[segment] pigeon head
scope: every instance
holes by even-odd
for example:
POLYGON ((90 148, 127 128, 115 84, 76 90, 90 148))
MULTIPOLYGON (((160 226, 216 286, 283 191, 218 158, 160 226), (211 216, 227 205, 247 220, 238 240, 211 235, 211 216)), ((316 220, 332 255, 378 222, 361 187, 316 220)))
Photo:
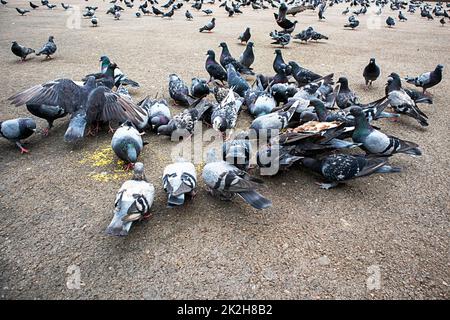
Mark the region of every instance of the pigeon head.
POLYGON ((110 62, 109 58, 105 55, 104 55, 100 57, 99 61, 110 64, 110 62))
POLYGON ((31 118, 27 118, 23 119, 23 124, 27 129, 32 131, 35 132, 36 130, 36 125, 35 121, 31 118))
POLYGON ((158 127, 162 125, 166 125, 169 121, 169 119, 165 116, 159 115, 161 116, 154 117, 151 119, 151 123, 153 126, 158 128, 158 127))
POLYGON ((54 42, 54 36, 50 36, 48 40, 50 42, 54 42))
POLYGON ((136 162, 134 166, 133 176, 133 180, 137 180, 139 181, 144 180, 145 182, 146 178, 144 172, 144 164, 140 162, 136 162))
POLYGON ((208 50, 206 55, 210 57, 211 58, 215 58, 215 52, 212 50, 208 50))
POLYGON ((13 45, 17 45, 17 41, 12 41, 12 43, 13 45))
POLYGON ((363 116, 364 116, 364 114, 362 108, 357 106, 353 106, 355 107, 351 107, 350 112, 350 114, 354 116, 356 118, 363 116))
POLYGON ((439 63, 436 67, 436 70, 438 70, 442 71, 444 67, 444 65, 440 64, 439 63))
POLYGON ((371 64, 375 64, 375 58, 371 58, 369 63, 371 64))
POLYGON ((169 81, 177 81, 181 79, 175 74, 170 74, 169 77, 169 81))
POLYGON ((171 136, 172 132, 176 129, 175 127, 169 124, 165 125, 162 125, 158 127, 157 132, 158 135, 162 135, 171 136))
POLYGON ((339 82, 341 84, 341 88, 344 89, 348 89, 348 79, 345 77, 340 77, 337 82, 338 84, 339 82))
POLYGON ((226 124, 226 120, 222 117, 215 117, 213 120, 213 121, 212 125, 215 130, 223 132, 225 131, 227 126, 226 124))
POLYGON ((228 45, 224 42, 221 42, 219 45, 219 47, 226 48, 227 46, 228 45))
POLYGON ((274 54, 279 55, 281 55, 281 50, 279 49, 275 49, 274 54))
POLYGON ((388 78, 387 86, 388 84, 393 90, 397 90, 401 88, 401 81, 400 76, 396 73, 391 73, 388 78))

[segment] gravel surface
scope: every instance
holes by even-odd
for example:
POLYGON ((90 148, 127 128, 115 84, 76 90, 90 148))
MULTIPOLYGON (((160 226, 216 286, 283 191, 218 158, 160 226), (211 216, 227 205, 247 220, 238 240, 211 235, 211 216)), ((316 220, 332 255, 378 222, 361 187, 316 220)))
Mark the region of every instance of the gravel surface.
MULTIPOLYGON (((161 182, 162 169, 170 160, 170 151, 174 143, 150 133, 144 136, 148 143, 140 157, 147 169, 147 176, 157 188, 153 219, 134 225, 128 238, 116 238, 104 235, 104 230, 111 219, 115 193, 128 176, 121 172, 114 173, 116 166, 110 153, 101 151, 109 146, 111 135, 103 132, 75 147, 63 142, 68 119, 57 120, 48 138, 37 133, 27 140, 31 154, 21 155, 16 147, 4 139, 0 139, 0 298, 5 299, 170 299, 182 298, 329 299, 449 299, 449 164, 449 108, 450 78, 445 68, 443 81, 430 91, 434 96, 434 105, 421 107, 429 116, 430 127, 423 129, 414 120, 402 117, 398 124, 383 120, 376 123, 384 132, 419 143, 424 153, 420 159, 398 154, 390 162, 404 169, 400 174, 370 176, 329 191, 318 189, 315 176, 299 168, 265 180, 268 188, 261 192, 273 200, 273 208, 259 212, 238 199, 228 203, 209 197, 200 182, 198 196, 181 208, 167 210, 161 182), (78 273, 81 280, 79 288, 72 280, 78 273), (101 154, 108 160, 96 168, 101 154)), ((196 76, 207 77, 204 65, 206 51, 212 47, 219 55, 218 43, 226 40, 235 58, 244 50, 236 38, 247 26, 251 27, 256 56, 255 71, 271 75, 274 49, 267 34, 276 28, 272 9, 258 12, 244 7, 244 15, 227 18, 222 7, 205 5, 215 11, 217 26, 212 34, 200 34, 197 29, 212 18, 194 10, 187 4, 170 20, 150 16, 136 19, 133 10, 126 10, 119 22, 104 14, 109 2, 97 1, 81 2, 70 0, 70 4, 98 4, 99 28, 91 28, 89 20, 82 19, 80 29, 67 28, 68 15, 59 7, 53 10, 41 8, 24 17, 17 15, 14 6, 28 7, 27 1, 10 0, 6 7, 0 6, 0 70, 2 80, 0 120, 27 115, 26 109, 9 105, 7 97, 32 85, 60 77, 77 79, 98 69, 98 57, 105 53, 132 78, 141 84, 141 89, 133 92, 135 100, 158 93, 167 97, 167 75, 175 72, 187 81, 196 76), (10 52, 11 40, 38 49, 52 34, 59 49, 51 62, 36 56, 23 64, 10 52), (195 19, 189 23, 183 16, 187 6, 195 19)), ((450 66, 450 28, 407 13, 409 20, 390 29, 383 24, 388 14, 396 17, 397 13, 385 8, 379 29, 368 29, 370 16, 360 16, 361 26, 355 31, 343 30, 347 17, 341 15, 344 5, 327 8, 325 22, 319 22, 315 12, 307 11, 297 15, 297 32, 310 25, 330 37, 329 41, 308 44, 292 43, 282 52, 286 61, 295 60, 319 73, 335 73, 335 78, 346 75, 351 86, 366 103, 383 95, 387 75, 394 71, 405 77, 432 70, 439 63, 450 66), (362 70, 373 55, 382 68, 382 75, 369 91, 364 88, 362 70)), ((245 128, 252 119, 242 113, 238 127, 245 128)), ((39 119, 38 126, 42 128, 47 123, 39 119)))

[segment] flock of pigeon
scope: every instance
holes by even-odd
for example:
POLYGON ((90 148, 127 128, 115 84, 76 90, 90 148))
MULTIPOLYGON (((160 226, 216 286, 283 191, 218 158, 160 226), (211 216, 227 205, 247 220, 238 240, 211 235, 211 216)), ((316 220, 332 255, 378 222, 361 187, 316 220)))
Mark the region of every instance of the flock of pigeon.
MULTIPOLYGON (((261 179, 249 174, 254 167, 278 169, 265 174, 275 174, 295 166, 302 166, 321 176, 325 182, 318 183, 321 188, 329 189, 349 180, 377 173, 398 173, 401 168, 389 166, 388 159, 397 152, 420 157, 421 151, 416 143, 386 134, 373 124, 379 119, 406 116, 414 119, 422 126, 428 126, 428 117, 417 104, 432 104, 432 99, 426 91, 442 81, 443 65, 438 64, 435 69, 415 77, 404 77, 405 82, 422 88, 422 92, 403 86, 401 77, 393 71, 388 77, 384 96, 370 103, 362 103, 357 94, 350 88, 347 78, 341 77, 334 83, 334 74, 321 75, 305 68, 295 61, 284 61, 281 49, 276 49, 273 64, 274 75, 255 74, 252 66, 255 59, 250 27, 236 38, 247 46, 238 59, 233 58, 226 42, 220 43, 221 52, 217 62, 214 50, 206 51, 205 70, 210 79, 193 78, 190 87, 176 73, 169 76, 169 95, 176 105, 184 107, 180 113, 172 115, 168 100, 147 97, 139 102, 134 102, 127 88, 139 88, 140 84, 131 79, 105 55, 100 58, 100 72, 87 74, 81 81, 58 79, 34 86, 8 98, 16 106, 25 106, 31 114, 49 122, 42 134, 47 135, 56 119, 71 116, 64 137, 65 142, 75 143, 87 135, 95 135, 105 123, 113 133, 111 145, 116 155, 126 163, 126 169, 134 169, 133 178, 125 182, 117 193, 113 218, 106 233, 120 236, 127 235, 133 222, 149 217, 156 189, 145 177, 143 164, 137 160, 144 147, 142 136, 145 131, 151 131, 163 136, 189 137, 195 133, 196 125, 204 123, 226 138, 220 150, 210 149, 201 174, 209 193, 224 200, 231 200, 236 194, 255 209, 264 209, 271 206, 271 201, 258 192, 263 184, 261 179), (254 118, 248 130, 235 132, 239 116, 244 109, 254 118), (111 127, 114 123, 120 124, 116 130, 111 127), (365 153, 355 153, 358 147, 365 153), (247 78, 255 79, 252 86, 247 78)), ((170 207, 183 205, 187 197, 195 195, 197 176, 194 164, 185 159, 180 158, 164 169, 162 182, 170 207)), ((16 144, 22 153, 30 152, 20 142, 36 132, 36 123, 31 117, 0 121, 0 135, 16 144)), ((299 6, 289 7, 289 3, 273 1, 268 2, 279 9, 274 18, 283 31, 274 31, 271 35, 277 44, 286 46, 297 22, 290 22, 285 15, 299 6)), ((361 74, 368 88, 379 78, 381 71, 375 59, 371 58, 361 74)), ((240 6, 250 3, 254 10, 264 9, 264 1, 226 1, 224 6, 238 14, 240 6)), ((328 39, 312 28, 308 28, 293 37, 302 41, 328 39)), ((51 36, 48 42, 35 54, 49 57, 56 52, 55 40, 51 36)), ((11 51, 23 60, 35 50, 13 43, 11 51)), ((379 1, 353 0, 350 5, 360 5, 362 10, 375 3, 381 7, 388 2, 379 1)), ((327 2, 312 1, 308 4, 319 8, 319 18, 323 20, 327 2)), ((171 13, 183 4, 171 0, 163 8, 172 6, 171 13)), ((411 1, 408 5, 430 11, 427 5, 411 1)), ((391 2, 391 10, 403 8, 404 2, 391 2)), ((215 19, 199 30, 210 31, 215 23, 215 19)), ((108 12, 116 15, 119 6, 115 2, 108 12)), ((195 9, 201 10, 203 0, 194 2, 195 9)), ((148 1, 138 8, 145 14, 148 1)), ((441 12, 442 6, 436 3, 434 13, 441 12)), ((134 3, 124 0, 128 8, 134 3)), ((343 1, 330 1, 330 6, 343 1)), ((88 12, 98 9, 90 7, 88 12)))

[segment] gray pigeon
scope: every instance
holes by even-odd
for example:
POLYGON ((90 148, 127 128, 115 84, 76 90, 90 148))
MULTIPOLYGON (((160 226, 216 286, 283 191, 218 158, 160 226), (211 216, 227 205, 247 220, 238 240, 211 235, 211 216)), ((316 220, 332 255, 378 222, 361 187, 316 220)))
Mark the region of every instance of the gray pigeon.
POLYGON ((106 230, 106 233, 115 236, 127 236, 133 222, 136 221, 149 218, 151 214, 150 210, 154 200, 155 192, 154 186, 146 180, 144 172, 144 165, 139 162, 135 164, 133 178, 123 183, 116 195, 114 206, 113 218, 106 230))
POLYGON ((210 88, 209 88, 206 80, 205 79, 201 79, 194 77, 193 79, 192 77, 191 91, 191 95, 196 98, 201 98, 208 95, 210 92, 210 88))
POLYGON ((340 89, 338 95, 337 93, 336 102, 337 106, 342 109, 349 107, 353 105, 358 105, 359 103, 359 99, 357 95, 349 88, 347 78, 343 77, 340 77, 337 82, 338 83, 340 84, 340 89))
POLYGON ((229 139, 225 141, 222 145, 222 152, 223 160, 237 167, 238 169, 246 171, 250 168, 250 159, 252 155, 252 144, 249 135, 247 131, 241 131, 233 139, 229 139))
POLYGON ((195 196, 195 190, 197 183, 197 179, 195 167, 192 163, 180 158, 175 162, 166 166, 163 172, 163 178, 162 178, 164 190, 168 195, 168 206, 171 207, 183 205, 185 200, 185 195, 195 196))
POLYGON ((18 44, 15 40, 14 42, 13 40, 11 50, 16 56, 20 57, 22 62, 24 62, 29 54, 34 53, 35 51, 34 49, 28 48, 18 44))
POLYGON ((168 124, 171 119, 171 113, 166 100, 165 99, 157 100, 153 100, 148 97, 139 104, 143 109, 147 110, 148 116, 148 123, 153 130, 157 130, 159 126, 168 124))
POLYGON ((48 135, 49 131, 53 126, 54 120, 65 117, 67 113, 64 109, 59 106, 55 106, 42 104, 41 105, 33 104, 27 104, 26 106, 28 111, 35 116, 46 120, 48 124, 47 128, 43 129, 43 135, 46 136, 48 135))
POLYGON ((373 128, 369 123, 361 107, 352 107, 349 113, 355 117, 355 129, 353 132, 352 138, 355 143, 360 143, 362 144, 361 148, 370 154, 381 156, 390 156, 396 153, 403 153, 415 156, 419 156, 422 154, 417 144, 391 136, 389 136, 373 128))
POLYGON ((51 54, 52 55, 56 52, 57 48, 56 44, 54 42, 54 37, 52 36, 50 36, 47 43, 42 47, 39 52, 36 53, 37 56, 39 56, 42 54, 46 55, 46 59, 51 58, 51 54))
POLYGON ((427 72, 422 74, 417 77, 406 77, 405 80, 409 83, 413 84, 418 87, 422 87, 423 89, 423 94, 429 88, 430 88, 436 85, 441 82, 442 78, 442 72, 444 67, 442 64, 438 64, 434 70, 430 72, 427 72))
POLYGON ((253 207, 257 209, 264 209, 271 206, 272 202, 261 195, 256 190, 262 186, 263 182, 259 179, 252 177, 247 173, 228 163, 222 160, 218 160, 214 149, 208 150, 207 163, 203 169, 202 176, 207 186, 208 191, 214 196, 218 196, 222 200, 230 200, 236 194, 253 207))
POLYGON ((283 110, 263 115, 253 120, 249 128, 256 131, 257 136, 264 131, 270 134, 269 130, 281 130, 287 128, 288 125, 296 109, 300 102, 299 100, 296 100, 289 108, 287 111, 283 111, 283 110))
POLYGON ((1 136, 13 142, 18 146, 22 154, 27 152, 28 154, 29 150, 23 147, 20 141, 29 137, 36 131, 36 125, 35 121, 31 118, 18 118, 4 121, 0 121, 0 136, 1 136))
POLYGON ((326 179, 327 183, 318 183, 319 186, 324 189, 329 189, 335 187, 340 183, 353 179, 377 173, 389 173, 400 172, 401 168, 393 167, 387 164, 387 157, 368 157, 361 155, 337 154, 332 154, 319 159, 304 157, 306 158, 301 159, 303 166, 319 174, 326 179))
POLYGON ((363 75, 365 82, 366 86, 372 85, 373 81, 374 81, 379 77, 381 72, 380 68, 376 63, 375 58, 371 58, 368 65, 364 68, 363 75))
POLYGON ((242 97, 244 97, 246 92, 246 91, 250 89, 250 87, 246 80, 241 77, 234 67, 231 63, 226 66, 227 70, 227 77, 229 86, 233 88, 233 92, 234 91, 242 97))
POLYGON ((227 130, 235 128, 237 120, 238 114, 242 105, 242 99, 235 99, 234 93, 232 89, 229 89, 229 92, 227 96, 219 105, 214 107, 212 111, 211 118, 212 128, 223 133, 227 130))
POLYGON ((254 62, 255 58, 253 50, 254 44, 252 41, 248 41, 250 42, 247 42, 246 48, 239 58, 239 63, 240 63, 246 67, 249 69, 254 62))
POLYGON ((393 109, 398 113, 407 115, 415 119, 423 126, 428 126, 427 115, 420 110, 416 103, 408 94, 402 87, 401 82, 399 75, 395 73, 391 73, 388 79, 385 90, 387 96, 390 104, 393 109))
POLYGON ((125 162, 125 169, 130 169, 136 163, 140 153, 143 148, 143 142, 140 134, 136 128, 129 122, 126 122, 117 129, 112 137, 111 146, 118 158, 125 162))
POLYGON ((170 97, 174 100, 176 104, 184 106, 188 106, 192 104, 194 100, 194 99, 189 96, 189 91, 188 87, 183 81, 180 77, 175 74, 170 74, 169 77, 169 91, 170 97))

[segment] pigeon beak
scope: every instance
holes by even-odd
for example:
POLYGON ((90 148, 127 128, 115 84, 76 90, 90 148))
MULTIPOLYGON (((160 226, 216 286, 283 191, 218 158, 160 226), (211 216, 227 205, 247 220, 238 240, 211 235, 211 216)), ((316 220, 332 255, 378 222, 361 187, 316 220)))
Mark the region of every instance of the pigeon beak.
POLYGON ((36 129, 32 129, 33 132, 36 132, 38 130, 36 129))

